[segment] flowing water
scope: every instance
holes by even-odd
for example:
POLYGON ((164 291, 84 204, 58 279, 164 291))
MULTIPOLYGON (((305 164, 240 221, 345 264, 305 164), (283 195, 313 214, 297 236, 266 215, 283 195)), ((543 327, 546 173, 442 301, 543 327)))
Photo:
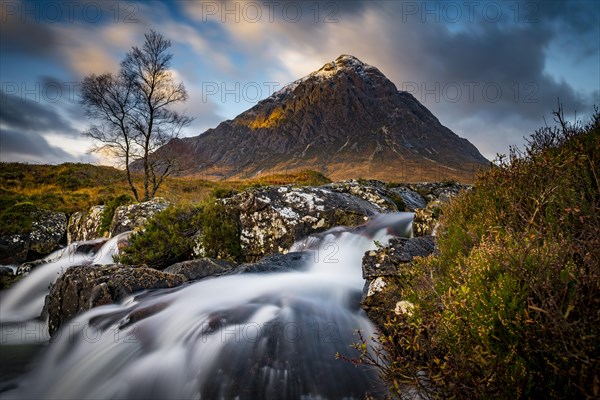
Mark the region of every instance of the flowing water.
MULTIPOLYGON (((305 270, 264 274, 257 273, 228 276, 200 281, 175 289, 149 291, 137 294, 121 304, 98 307, 82 314, 62 327, 36 360, 33 369, 18 379, 17 387, 0 394, 3 399, 256 399, 339 399, 364 398, 365 394, 380 395, 382 386, 373 370, 336 359, 336 352, 352 358, 357 355, 350 345, 357 340, 356 331, 360 330, 365 338, 371 337, 375 329, 359 306, 363 285, 361 262, 364 251, 376 248, 375 241, 384 242, 393 234, 411 235, 412 213, 383 214, 359 229, 336 229, 295 244, 291 250, 302 250, 305 270)), ((12 320, 26 320, 34 314, 33 305, 23 306, 28 302, 12 300, 5 305, 3 299, 1 319, 5 311, 12 320)), ((36 276, 32 273, 5 298, 17 298, 16 292, 24 291, 26 281, 36 276)), ((50 264, 38 267, 41 278, 43 269, 52 269, 54 278, 62 267, 50 264)), ((108 258, 110 241, 99 251, 108 258)))

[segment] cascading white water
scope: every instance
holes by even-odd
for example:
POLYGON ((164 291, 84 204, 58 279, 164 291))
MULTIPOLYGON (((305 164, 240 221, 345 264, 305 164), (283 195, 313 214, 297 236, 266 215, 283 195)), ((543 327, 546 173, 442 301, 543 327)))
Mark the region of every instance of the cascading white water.
MULTIPOLYGON (((355 330, 361 330, 365 338, 371 336, 374 328, 358 305, 364 282, 361 275, 361 262, 364 252, 375 248, 374 240, 386 242, 390 231, 410 232, 412 213, 384 214, 360 229, 335 230, 319 236, 303 254, 307 268, 301 272, 259 273, 228 276, 200 281, 175 290, 158 290, 139 294, 128 299, 124 304, 99 307, 84 313, 62 327, 32 372, 21 380, 18 388, 2 394, 3 398, 78 399, 253 399, 262 398, 287 399, 364 398, 365 393, 381 395, 375 371, 335 359, 336 352, 352 357, 356 355, 349 346, 357 340, 355 330)), ((292 247, 297 249, 305 245, 305 241, 292 247)))
POLYGON ((105 264, 113 263, 112 257, 117 250, 117 243, 130 233, 126 232, 116 236, 110 240, 98 239, 82 242, 76 242, 51 254, 45 258, 48 262, 35 268, 28 276, 15 284, 12 288, 2 295, 0 303, 0 323, 22 322, 39 317, 43 307, 45 298, 49 291, 49 287, 68 267, 76 265, 105 264))

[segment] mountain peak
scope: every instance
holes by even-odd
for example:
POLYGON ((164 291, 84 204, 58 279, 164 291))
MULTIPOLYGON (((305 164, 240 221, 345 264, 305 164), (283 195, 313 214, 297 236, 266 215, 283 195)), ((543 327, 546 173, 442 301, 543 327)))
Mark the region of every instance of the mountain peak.
POLYGON ((324 66, 308 75, 307 77, 323 77, 325 78, 333 76, 342 71, 352 70, 362 75, 366 70, 378 71, 376 68, 363 62, 355 56, 345 54, 340 56, 333 61, 326 63, 324 66))
POLYGON ((487 162, 475 147, 449 130, 409 93, 398 91, 395 85, 375 67, 365 63, 352 55, 342 55, 317 70, 293 82, 234 118, 195 138, 184 139, 176 144, 176 151, 184 154, 190 171, 220 178, 242 178, 259 175, 268 171, 273 172, 312 169, 320 171, 334 179, 365 177, 389 180, 416 179, 411 174, 420 171, 418 179, 439 179, 451 173, 464 178, 472 169, 472 165, 483 165, 487 162), (432 171, 426 175, 421 172, 425 169, 432 171))
POLYGON ((292 92, 300 85, 310 82, 318 85, 338 77, 342 72, 347 77, 351 75, 359 80, 368 81, 372 81, 371 77, 386 84, 391 86, 395 92, 395 86, 375 67, 364 62, 352 55, 342 54, 336 59, 325 64, 320 68, 299 79, 288 84, 278 91, 273 94, 272 98, 277 102, 292 92))

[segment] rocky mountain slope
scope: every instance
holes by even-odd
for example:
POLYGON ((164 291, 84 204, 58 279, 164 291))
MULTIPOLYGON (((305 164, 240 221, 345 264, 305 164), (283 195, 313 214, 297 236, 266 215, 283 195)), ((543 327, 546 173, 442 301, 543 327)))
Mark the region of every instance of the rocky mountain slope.
POLYGON ((486 165, 487 161, 472 144, 442 125, 437 118, 409 93, 401 91, 376 68, 348 55, 343 55, 318 70, 286 86, 232 120, 228 120, 196 137, 172 140, 162 151, 179 154, 187 175, 197 174, 215 178, 245 178, 267 173, 307 169, 318 170, 335 180, 361 177, 397 181, 439 180, 449 177, 461 179, 479 167, 486 165))

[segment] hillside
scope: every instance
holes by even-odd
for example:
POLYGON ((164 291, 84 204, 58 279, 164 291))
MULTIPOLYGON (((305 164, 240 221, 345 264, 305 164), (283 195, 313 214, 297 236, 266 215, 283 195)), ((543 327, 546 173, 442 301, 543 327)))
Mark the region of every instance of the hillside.
MULTIPOLYGON (((111 167, 77 163, 66 163, 58 165, 49 165, 14 163, 0 163, 0 210, 5 210, 18 203, 27 202, 41 208, 69 213, 88 209, 91 205, 103 204, 121 195, 131 195, 126 179, 124 171, 111 167)), ((190 204, 200 202, 208 197, 239 190, 254 185, 281 184, 292 183, 300 185, 311 184, 322 184, 329 181, 326 177, 311 171, 301 171, 294 174, 284 174, 264 176, 259 179, 242 181, 212 182, 201 179, 182 177, 168 177, 156 194, 176 204, 190 204)), ((142 183, 142 176, 133 176, 138 188, 142 183)))

